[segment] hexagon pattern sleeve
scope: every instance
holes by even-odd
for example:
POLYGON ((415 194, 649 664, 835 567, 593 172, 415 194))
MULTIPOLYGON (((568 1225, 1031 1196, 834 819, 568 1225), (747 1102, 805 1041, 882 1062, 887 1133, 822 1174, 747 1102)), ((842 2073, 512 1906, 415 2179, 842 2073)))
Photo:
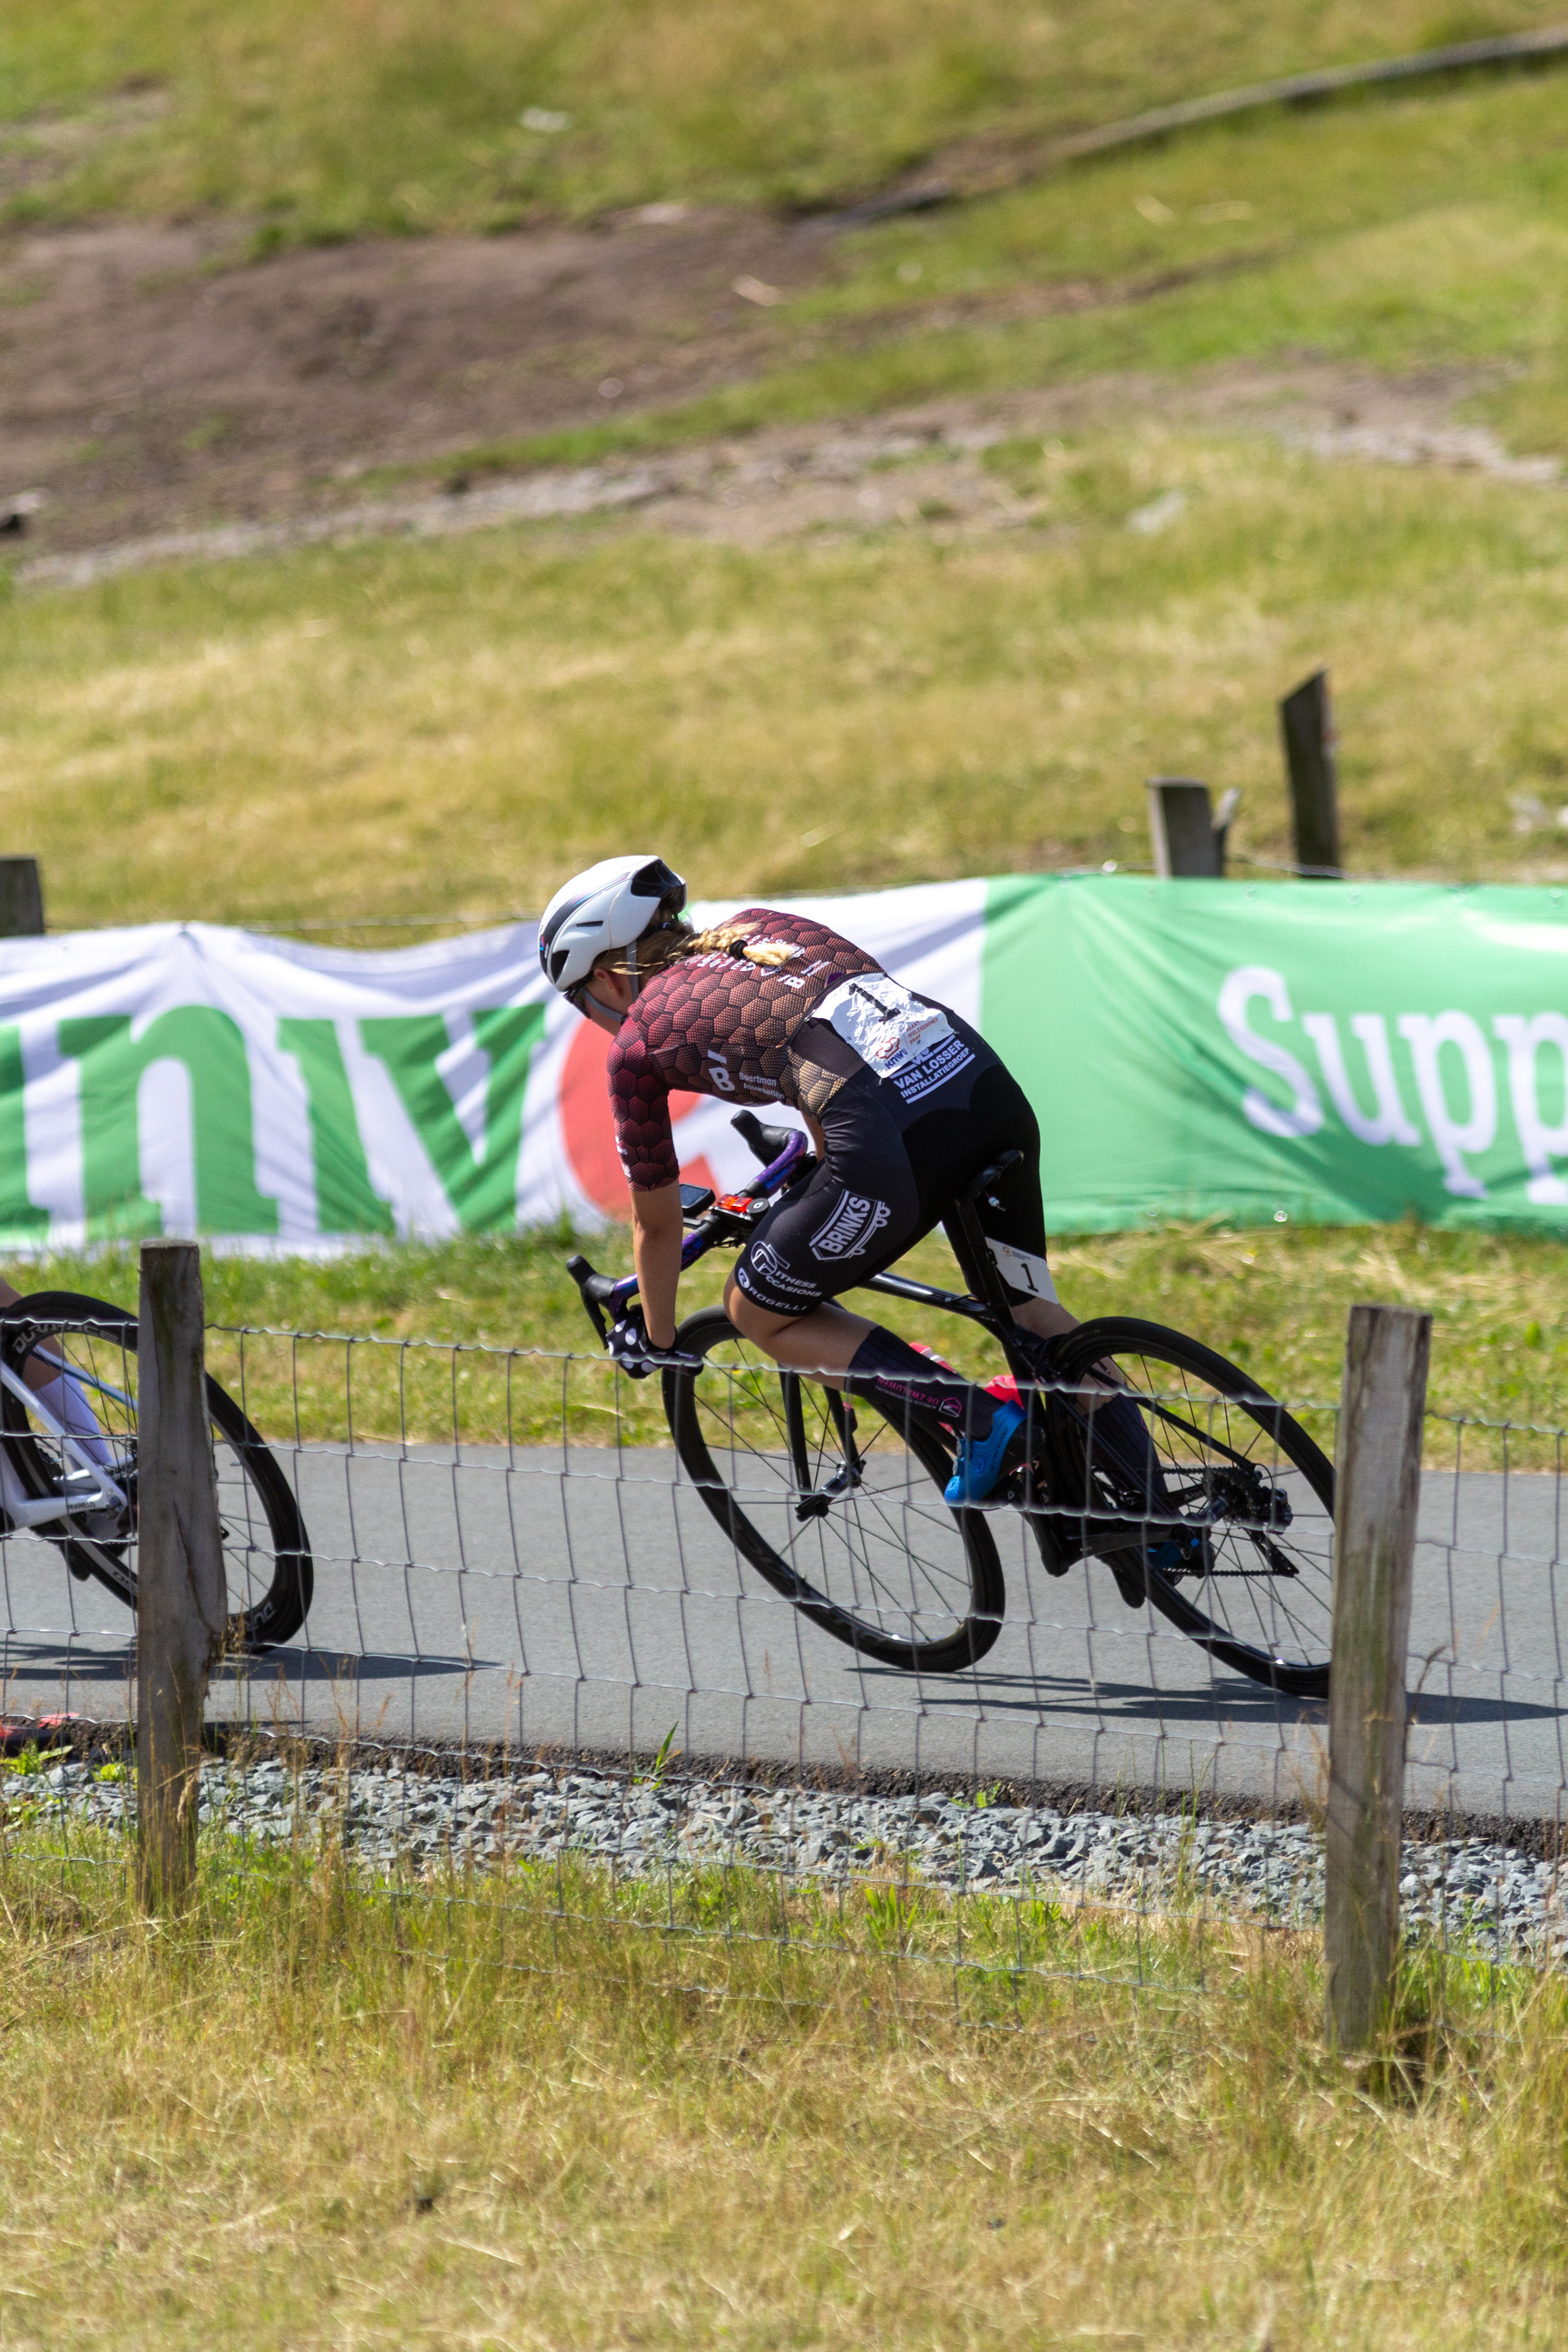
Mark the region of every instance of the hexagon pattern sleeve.
POLYGON ((629 1018, 622 1026, 610 1048, 607 1068, 616 1147, 630 1188, 635 1192, 658 1190, 679 1179, 679 1161, 674 1145, 668 1099, 669 1087, 649 1052, 646 1041, 629 1018))
POLYGON ((655 1191, 679 1179, 668 1104, 670 1091, 691 1091, 750 1105, 800 1102, 800 1057, 791 1053, 795 1035, 824 998, 847 979, 880 971, 875 960, 818 921, 754 907, 733 918, 754 937, 793 950, 779 967, 761 966, 725 951, 680 960, 658 971, 645 986, 613 1042, 607 1066, 617 1149, 633 1192, 655 1191))

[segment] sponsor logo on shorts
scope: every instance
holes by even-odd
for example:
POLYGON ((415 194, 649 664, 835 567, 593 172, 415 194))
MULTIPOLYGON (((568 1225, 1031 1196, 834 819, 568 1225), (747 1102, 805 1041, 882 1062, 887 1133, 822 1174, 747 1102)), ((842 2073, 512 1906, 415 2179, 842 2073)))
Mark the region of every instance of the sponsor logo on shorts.
POLYGON ((903 1101, 910 1103, 919 1101, 941 1087, 972 1064, 976 1057, 962 1038, 954 1034, 918 1061, 905 1069, 891 1074, 892 1082, 903 1101))
POLYGON ((846 1191, 826 1220, 811 1237, 809 1247, 818 1260, 835 1260, 862 1253, 879 1231, 891 1221, 888 1203, 846 1191))
MULTIPOLYGON (((767 1241, 758 1241, 747 1253, 752 1270, 777 1291, 796 1294, 816 1301, 820 1296, 816 1286, 792 1274, 777 1251, 767 1241)), ((744 1285, 745 1279, 743 1267, 737 1272, 744 1285)))

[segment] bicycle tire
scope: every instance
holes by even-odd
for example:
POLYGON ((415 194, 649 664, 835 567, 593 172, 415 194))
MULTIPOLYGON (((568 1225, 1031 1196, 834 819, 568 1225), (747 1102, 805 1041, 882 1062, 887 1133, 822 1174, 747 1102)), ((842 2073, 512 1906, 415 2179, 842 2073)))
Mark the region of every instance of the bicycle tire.
POLYGON ((1244 1458, 1257 1473, 1250 1505, 1213 1518, 1158 1509, 1151 1526, 1149 1491, 1140 1496, 1123 1462, 1085 1447, 1086 1416, 1061 1395, 1052 1396, 1047 1413, 1052 1492, 1069 1511, 1080 1513, 1080 1547, 1109 1559, 1128 1599, 1147 1602, 1216 1660, 1286 1696, 1311 1701, 1328 1696, 1334 1473, 1316 1441, 1249 1374, 1186 1336, 1134 1318, 1109 1318, 1081 1325, 1065 1337, 1057 1355, 1057 1377, 1068 1389, 1088 1381, 1095 1364, 1114 1360, 1132 1391, 1171 1399, 1163 1409, 1141 1408, 1145 1428, 1158 1430, 1175 1474, 1206 1490, 1209 1514, 1226 1490, 1248 1491, 1244 1458), (1258 1512, 1263 1492, 1283 1493, 1292 1514, 1287 1527, 1258 1512), (1267 1441, 1273 1460, 1267 1470, 1241 1444, 1248 1424, 1267 1441), (1194 1565, 1170 1572, 1158 1563, 1157 1554, 1185 1549, 1194 1565), (1277 1484, 1280 1459, 1297 1480, 1296 1500, 1277 1484), (1180 1588, 1190 1574, 1200 1583, 1202 1605, 1180 1588), (1211 1427, 1218 1417, 1226 1426, 1223 1439, 1211 1427), (1185 1520, 1195 1535, 1177 1532, 1185 1520))
MULTIPOLYGON (((867 1465, 884 1433, 891 1436, 868 1475, 831 1494, 828 1480, 801 1480, 802 1440, 808 1467, 814 1444, 819 1470, 836 1459, 844 1473, 843 1402, 837 1392, 782 1369, 742 1339, 721 1307, 695 1313, 679 1327, 676 1348, 700 1360, 703 1370, 663 1372, 664 1406, 681 1465, 740 1557, 809 1620, 867 1659, 913 1671, 955 1673, 983 1658, 998 1638, 1005 1603, 1005 1580, 994 1538, 982 1513, 950 1510, 940 1496, 952 1464, 935 1434, 877 1404, 878 1425, 864 1446, 858 1427, 851 1439, 856 1459, 867 1465), (734 1351, 705 1393, 703 1373, 721 1349, 734 1351), (942 1620, 941 1632, 900 1636, 889 1628, 901 1620, 911 1627, 942 1620), (766 1444, 752 1444, 743 1432, 748 1412, 766 1444), (743 1501, 735 1489, 742 1475, 756 1479, 743 1501), (737 1385, 753 1384, 737 1413, 737 1385), (767 1387, 778 1381, 776 1407, 767 1387), (925 1482, 938 1489, 933 1507, 925 1482)), ((855 1401, 858 1423, 867 1401, 855 1401)))
MULTIPOLYGON (((206 1399, 216 1435, 220 1519, 232 1601, 237 1585, 244 1596, 227 1613, 226 1648, 230 1652, 263 1650, 289 1642, 303 1624, 313 1596, 313 1562, 303 1518, 286 1477, 262 1435, 216 1380, 206 1375, 206 1399), (261 1544, 251 1496, 259 1503, 268 1540, 261 1544)), ((40 1339, 87 1349, 93 1343, 121 1363, 137 1349, 137 1318, 111 1303, 63 1291, 26 1297, 0 1312, 0 1358, 16 1372, 40 1339)), ((115 1534, 50 1535, 47 1522, 35 1531, 57 1545, 74 1576, 97 1581, 134 1611, 136 1598, 134 1502, 115 1534)), ((7 1387, 0 1389, 0 1424, 9 1460, 28 1493, 40 1501, 59 1492, 60 1463, 30 1422, 24 1402, 7 1387)), ((134 1494, 134 1401, 123 1398, 125 1429, 105 1434, 122 1449, 121 1465, 134 1494)))

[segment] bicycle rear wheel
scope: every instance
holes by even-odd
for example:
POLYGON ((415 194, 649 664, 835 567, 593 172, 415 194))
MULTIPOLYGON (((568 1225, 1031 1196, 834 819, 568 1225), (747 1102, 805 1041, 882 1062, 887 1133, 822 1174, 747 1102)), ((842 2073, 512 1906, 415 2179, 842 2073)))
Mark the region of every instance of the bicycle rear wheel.
MULTIPOLYGON (((57 1545, 74 1576, 95 1580, 132 1609, 136 1601, 137 1318, 122 1307, 73 1293, 46 1293, 22 1299, 0 1314, 0 1360, 16 1376, 37 1349, 65 1360, 92 1409, 110 1454, 110 1474, 130 1499, 122 1510, 73 1508, 73 1482, 79 1493, 87 1481, 79 1464, 30 1405, 7 1386, 0 1387, 0 1428, 8 1461, 29 1496, 39 1500, 60 1498, 61 1517, 43 1522, 34 1532, 57 1545)), ((212 1425, 227 1598, 227 1648, 253 1651, 289 1641, 303 1624, 313 1594, 313 1565, 301 1514, 281 1469, 261 1435, 229 1395, 209 1375, 205 1386, 212 1425)))
POLYGON ((950 1510, 941 1496, 952 1462, 934 1435, 778 1365, 736 1333, 721 1308, 689 1318, 677 1333, 677 1349, 701 1360, 697 1371, 665 1371, 663 1402, 682 1465, 715 1519, 750 1567, 822 1629, 870 1660, 911 1669, 952 1673, 985 1655, 1000 1633, 1005 1591, 995 1543, 982 1514, 950 1510))
POLYGON ((1079 1546, 1110 1563, 1127 1597, 1148 1602, 1218 1661, 1286 1696, 1310 1700, 1328 1695, 1334 1472, 1308 1433, 1247 1374, 1196 1342, 1155 1325, 1129 1318, 1106 1318, 1079 1326, 1060 1344, 1058 1377, 1078 1395, 1052 1397, 1047 1412, 1051 1490, 1079 1546), (1125 1399, 1099 1403, 1093 1368, 1112 1361, 1125 1385, 1125 1399))

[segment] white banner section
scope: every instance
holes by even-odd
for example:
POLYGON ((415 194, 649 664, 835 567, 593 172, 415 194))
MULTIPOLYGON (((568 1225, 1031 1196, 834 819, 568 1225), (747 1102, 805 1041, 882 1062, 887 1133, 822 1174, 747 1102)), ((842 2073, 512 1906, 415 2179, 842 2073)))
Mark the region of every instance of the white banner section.
MULTIPOLYGON (((196 923, 0 942, 0 1236, 11 1250, 68 1247, 113 1237, 201 1234, 231 1246, 291 1252, 337 1249, 374 1234, 426 1237, 626 1214, 626 1190, 614 1150, 604 1072, 608 1040, 545 988, 536 960, 534 927, 524 925, 388 953, 342 952, 196 923)), ((964 882, 853 897, 778 902, 818 915, 866 948, 900 979, 978 1021, 985 884, 964 882)), ((674 1097, 677 1146, 688 1178, 731 1190, 755 1171, 721 1100, 685 1094, 674 1097)), ((721 920, 742 901, 694 908, 698 923, 721 920)))

